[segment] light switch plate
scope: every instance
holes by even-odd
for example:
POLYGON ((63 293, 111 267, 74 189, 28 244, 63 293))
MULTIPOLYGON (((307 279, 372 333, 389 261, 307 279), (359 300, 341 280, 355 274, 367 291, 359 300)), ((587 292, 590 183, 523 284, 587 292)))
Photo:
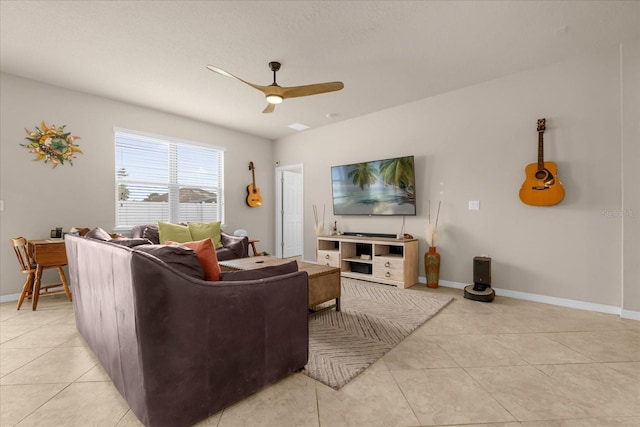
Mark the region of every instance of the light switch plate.
POLYGON ((468 206, 469 206, 468 209, 471 210, 479 210, 480 208, 480 201, 469 201, 468 206))

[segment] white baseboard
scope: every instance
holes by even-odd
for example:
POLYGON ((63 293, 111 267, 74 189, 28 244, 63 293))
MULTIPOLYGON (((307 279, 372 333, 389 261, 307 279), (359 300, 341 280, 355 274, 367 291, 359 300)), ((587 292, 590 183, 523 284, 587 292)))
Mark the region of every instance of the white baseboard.
POLYGON ((625 319, 636 320, 640 321, 640 312, 636 311, 626 310, 622 309, 621 312, 620 317, 625 319))
POLYGON ((17 294, 4 295, 0 296, 0 303, 10 302, 14 301, 18 301, 20 294, 21 293, 17 293, 17 294))
MULTIPOLYGON (((554 305, 570 308, 580 309, 584 310, 618 315, 622 318, 634 320, 640 320, 640 312, 628 310, 624 310, 620 307, 593 303, 575 300, 554 297, 511 290, 497 288, 493 287, 497 296, 503 296, 517 299, 554 305)), ((439 280, 439 286, 462 289, 470 284, 443 280, 439 280)), ((420 276, 421 283, 426 283, 426 279, 420 276)))

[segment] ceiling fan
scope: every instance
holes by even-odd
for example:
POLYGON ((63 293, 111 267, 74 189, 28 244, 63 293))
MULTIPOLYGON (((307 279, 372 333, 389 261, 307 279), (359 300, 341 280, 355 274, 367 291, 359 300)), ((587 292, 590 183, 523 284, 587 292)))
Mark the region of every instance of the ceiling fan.
POLYGON ((263 113, 270 113, 274 111, 275 105, 281 103, 285 99, 320 94, 328 92, 337 91, 343 89, 344 85, 342 82, 333 82, 313 84, 301 86, 286 87, 276 84, 276 73, 282 65, 278 62, 270 62, 269 66, 273 73, 273 83, 267 86, 263 86, 251 83, 240 78, 218 67, 207 65, 208 69, 219 74, 236 79, 263 92, 268 103, 267 107, 263 111, 263 113))

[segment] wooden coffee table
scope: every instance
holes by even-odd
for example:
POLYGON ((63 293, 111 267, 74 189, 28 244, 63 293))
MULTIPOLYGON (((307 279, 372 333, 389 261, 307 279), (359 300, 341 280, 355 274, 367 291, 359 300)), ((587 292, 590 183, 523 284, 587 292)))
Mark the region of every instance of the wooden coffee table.
MULTIPOLYGON (((308 295, 309 293, 308 305, 311 310, 315 312, 322 311, 335 307, 336 311, 340 311, 341 282, 340 279, 340 269, 338 268, 305 262, 297 261, 299 270, 308 272, 308 295), (320 304, 330 301, 335 299, 335 304, 323 308, 315 311, 314 307, 320 304)), ((260 256, 223 261, 219 261, 222 271, 252 270, 269 266, 280 265, 289 262, 291 260, 265 256, 260 256)))

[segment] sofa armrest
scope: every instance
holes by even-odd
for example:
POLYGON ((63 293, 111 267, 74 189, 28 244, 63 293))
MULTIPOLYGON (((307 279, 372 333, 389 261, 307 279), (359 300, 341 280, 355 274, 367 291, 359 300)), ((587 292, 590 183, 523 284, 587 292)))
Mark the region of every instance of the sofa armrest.
POLYGON ((157 225, 151 224, 144 224, 142 225, 136 225, 132 227, 131 232, 131 238, 140 238, 144 237, 148 238, 154 244, 159 244, 159 241, 157 225), (147 233, 147 236, 144 235, 145 230, 148 226, 154 229, 152 233, 147 233))

